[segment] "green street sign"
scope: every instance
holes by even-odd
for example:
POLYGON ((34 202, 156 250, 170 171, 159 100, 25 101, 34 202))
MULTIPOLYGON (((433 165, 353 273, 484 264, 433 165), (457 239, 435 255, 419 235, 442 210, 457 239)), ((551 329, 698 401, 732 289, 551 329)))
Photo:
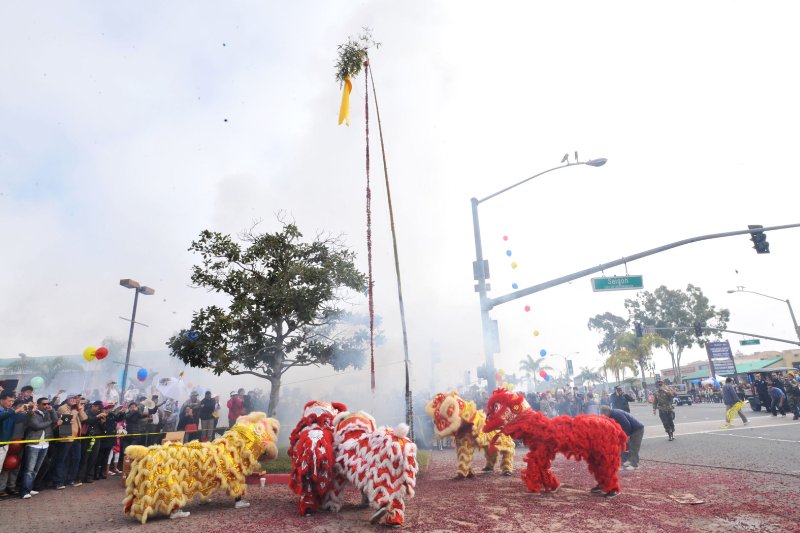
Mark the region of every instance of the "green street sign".
POLYGON ((643 278, 640 274, 633 276, 625 276, 611 277, 593 278, 591 279, 593 291, 595 292, 625 290, 634 290, 643 288, 643 278))
POLYGON ((748 339, 744 340, 739 340, 740 345, 744 346, 745 345, 760 345, 760 339, 748 339))

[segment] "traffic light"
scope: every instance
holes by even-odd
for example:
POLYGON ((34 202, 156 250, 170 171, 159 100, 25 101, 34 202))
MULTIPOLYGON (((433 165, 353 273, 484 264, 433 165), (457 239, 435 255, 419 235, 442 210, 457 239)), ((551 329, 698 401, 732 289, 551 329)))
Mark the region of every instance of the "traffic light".
POLYGON ((750 231, 751 236, 751 240, 754 244, 753 248, 757 251, 758 254, 770 253, 769 250, 769 245, 766 234, 761 231, 752 231, 753 230, 757 230, 763 228, 763 225, 748 225, 748 227, 751 231, 750 231))
POLYGON ((694 330, 697 337, 703 336, 702 335, 702 325, 699 323, 695 323, 694 326, 694 330))
POLYGON ((641 323, 637 322, 634 323, 636 337, 643 337, 643 328, 641 323))

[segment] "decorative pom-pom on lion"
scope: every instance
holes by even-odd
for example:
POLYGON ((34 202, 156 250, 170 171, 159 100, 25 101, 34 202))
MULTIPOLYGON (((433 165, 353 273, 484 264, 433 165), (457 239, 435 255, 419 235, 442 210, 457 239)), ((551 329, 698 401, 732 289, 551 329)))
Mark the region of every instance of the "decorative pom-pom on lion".
POLYGON ((196 497, 206 500, 215 491, 222 490, 232 497, 241 497, 246 491, 246 476, 261 470, 260 460, 270 460, 276 458, 278 451, 276 446, 280 423, 260 412, 254 412, 238 418, 235 425, 213 442, 167 443, 150 447, 129 446, 124 453, 132 459, 131 469, 126 481, 126 496, 123 501, 125 513, 145 523, 150 515, 157 513, 171 514, 180 513, 180 509, 196 497))
POLYGON ((454 391, 446 394, 440 393, 435 395, 432 401, 425 406, 426 413, 433 418, 436 439, 455 438, 458 463, 457 479, 474 478, 473 459, 476 450, 482 450, 486 458, 486 464, 483 471, 493 471, 499 454, 502 458, 500 468, 503 475, 510 475, 513 471, 513 460, 515 452, 515 445, 512 439, 505 435, 500 435, 496 441, 494 449, 490 450, 490 443, 499 431, 484 433, 483 431, 486 420, 486 413, 482 410, 477 409, 474 401, 466 401, 454 391))
POLYGON ((499 430, 515 439, 519 439, 530 448, 525 460, 526 466, 521 476, 530 492, 555 492, 561 485, 549 466, 559 452, 568 458, 586 461, 590 472, 598 484, 591 489, 591 493, 602 494, 609 498, 615 497, 621 490, 617 472, 620 466, 620 457, 627 444, 627 436, 618 424, 609 418, 597 415, 578 415, 573 418, 565 415, 550 419, 532 409, 522 394, 515 394, 503 388, 497 388, 489 399, 487 407, 487 417, 484 432, 499 430))

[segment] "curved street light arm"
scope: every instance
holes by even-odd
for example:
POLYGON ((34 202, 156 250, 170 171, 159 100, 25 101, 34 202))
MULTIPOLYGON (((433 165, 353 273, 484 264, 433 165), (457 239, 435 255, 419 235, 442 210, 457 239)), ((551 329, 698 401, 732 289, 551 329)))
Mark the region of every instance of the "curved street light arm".
POLYGON ((569 163, 548 169, 507 187, 488 196, 481 199, 477 200, 478 204, 482 203, 509 190, 521 185, 540 176, 556 170, 568 167, 581 165, 602 166, 607 161, 603 158, 599 159, 591 160, 585 162, 569 163))

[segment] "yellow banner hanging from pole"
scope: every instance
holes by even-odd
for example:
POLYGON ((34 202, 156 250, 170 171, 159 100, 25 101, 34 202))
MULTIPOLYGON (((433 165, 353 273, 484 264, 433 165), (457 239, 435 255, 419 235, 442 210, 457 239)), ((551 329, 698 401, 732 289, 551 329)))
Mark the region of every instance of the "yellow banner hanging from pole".
POLYGON ((349 126, 350 102, 350 94, 352 90, 352 84, 348 75, 344 82, 342 98, 340 108, 338 123, 340 126, 344 121, 348 127, 349 126))

